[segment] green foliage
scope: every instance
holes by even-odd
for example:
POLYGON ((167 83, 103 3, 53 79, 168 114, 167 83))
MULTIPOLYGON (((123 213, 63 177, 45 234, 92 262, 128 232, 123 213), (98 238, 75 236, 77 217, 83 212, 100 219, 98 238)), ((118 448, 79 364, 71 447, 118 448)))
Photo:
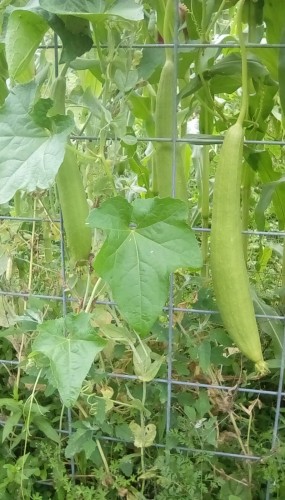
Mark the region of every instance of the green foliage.
POLYGON ((280 146, 266 143, 283 138, 284 49, 258 47, 261 42, 281 43, 284 27, 284 5, 278 0, 246 1, 243 15, 245 40, 255 44, 247 49, 249 84, 249 108, 245 126, 246 145, 241 197, 243 230, 273 230, 277 237, 244 236, 252 295, 261 337, 262 351, 272 371, 260 380, 227 334, 216 308, 211 275, 208 268, 213 184, 220 136, 234 122, 240 108, 241 60, 235 30, 236 0, 185 1, 178 10, 178 53, 151 44, 170 41, 174 26, 165 24, 165 2, 160 0, 111 0, 101 1, 9 0, 0 2, 1 35, 0 54, 0 281, 0 360, 1 397, 0 402, 0 499, 123 499, 132 500, 188 498, 206 500, 265 500, 267 486, 274 497, 284 499, 284 419, 281 407, 278 441, 272 436, 282 351, 285 278, 284 239, 278 231, 284 229, 284 153, 280 146), (183 200, 155 197, 156 172, 168 195, 173 193, 173 164, 183 174, 183 200), (170 86, 164 85, 162 69, 166 58, 172 60, 170 86), (77 251, 84 251, 83 266, 71 255, 70 230, 77 251), (69 202, 63 202, 58 172, 67 156, 62 183, 69 202), (171 272, 171 313, 162 311, 168 298, 171 272), (156 113, 159 94, 164 97, 163 113, 156 113), (177 105, 177 121, 159 122, 171 115, 177 105), (68 249, 62 241, 61 211, 68 249), (58 35, 58 50, 54 51, 54 32, 58 35), (200 47, 201 42, 214 42, 212 46, 200 47), (157 148, 156 135, 164 139, 157 148), (254 457, 243 461, 242 455, 254 457), (200 130, 195 129, 196 117, 200 130))
POLYGON ((96 334, 90 324, 90 316, 82 312, 78 315, 67 315, 66 317, 48 321, 39 326, 39 333, 33 343, 33 351, 42 353, 48 358, 55 385, 58 390, 64 405, 68 407, 73 405, 76 401, 80 392, 82 383, 89 371, 90 367, 96 356, 106 345, 105 341, 96 334))
POLYGON ((40 0, 40 6, 50 12, 60 15, 76 15, 81 18, 87 19, 93 22, 102 21, 105 16, 116 16, 133 21, 140 21, 143 17, 143 11, 142 6, 140 6, 133 0, 117 0, 114 2, 100 2, 96 5, 90 0, 83 0, 81 3, 76 0, 69 0, 63 5, 59 5, 56 0, 40 0))
POLYGON ((114 297, 122 314, 131 326, 140 333, 146 334, 153 324, 166 301, 168 289, 169 274, 180 266, 198 268, 202 265, 198 246, 192 232, 186 223, 187 213, 185 203, 172 199, 161 199, 135 200, 132 206, 124 199, 119 197, 105 201, 100 208, 93 210, 88 219, 90 226, 102 229, 107 233, 107 238, 96 258, 94 264, 95 270, 109 283, 114 297))
POLYGON ((13 10, 9 16, 6 31, 5 46, 5 50, 9 74, 15 81, 23 83, 32 80, 34 76, 34 71, 30 64, 33 60, 34 54, 44 35, 48 28, 45 20, 37 16, 34 12, 21 10, 13 10))
POLYGON ((5 203, 11 199, 18 190, 22 189, 29 192, 39 189, 47 189, 53 182, 58 169, 63 160, 66 140, 73 127, 73 120, 69 117, 55 117, 47 119, 43 114, 43 107, 35 106, 32 114, 31 109, 35 102, 37 86, 34 82, 16 86, 7 98, 4 105, 0 111, 1 136, 0 145, 2 152, 0 163, 0 178, 1 182, 0 195, 0 203, 5 203), (47 122, 51 130, 46 128, 47 122))

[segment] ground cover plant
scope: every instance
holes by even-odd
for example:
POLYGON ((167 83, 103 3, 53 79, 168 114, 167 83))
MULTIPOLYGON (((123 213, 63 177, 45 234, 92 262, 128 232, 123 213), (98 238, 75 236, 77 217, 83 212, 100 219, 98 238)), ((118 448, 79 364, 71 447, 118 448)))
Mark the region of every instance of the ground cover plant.
POLYGON ((1 35, 0 48, 0 352, 0 436, 0 498, 47 499, 195 499, 248 500, 285 497, 284 450, 283 361, 285 262, 284 241, 285 212, 283 127, 284 123, 284 4, 277 0, 188 0, 182 3, 171 0, 109 0, 101 1, 9 0, 0 2, 1 35))

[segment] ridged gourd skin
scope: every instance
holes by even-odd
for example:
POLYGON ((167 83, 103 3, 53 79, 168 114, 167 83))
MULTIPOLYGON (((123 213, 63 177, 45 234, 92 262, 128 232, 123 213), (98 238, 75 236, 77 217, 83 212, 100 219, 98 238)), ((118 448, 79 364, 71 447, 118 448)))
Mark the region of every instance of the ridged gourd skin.
MULTIPOLYGON (((172 195, 172 177, 173 155, 173 144, 172 139, 175 132, 175 121, 173 118, 173 99, 177 99, 174 93, 175 64, 172 60, 167 58, 161 72, 156 99, 155 122, 155 133, 156 137, 170 139, 170 142, 160 142, 156 144, 156 150, 157 178, 159 197, 167 197, 172 195)), ((187 202, 187 185, 182 162, 179 153, 179 143, 175 146, 177 151, 176 158, 176 170, 175 197, 187 202)))
MULTIPOLYGON (((183 157, 181 153, 181 145, 176 143, 175 146, 175 172, 173 171, 174 155, 174 140, 176 137, 176 106, 177 80, 176 65, 173 48, 165 47, 165 62, 162 68, 157 90, 155 110, 155 137, 168 140, 155 143, 155 154, 153 166, 153 193, 161 198, 173 196, 180 199, 186 203, 188 202, 187 187, 187 182, 184 167, 183 157)), ((161 2, 162 12, 164 6, 162 37, 166 45, 173 43, 175 35, 174 23, 176 18, 175 3, 173 0, 165 0, 161 2)))
MULTIPOLYGON (((92 237, 91 229, 85 223, 89 213, 89 209, 81 174, 78 168, 76 150, 67 144, 63 162, 60 167, 56 178, 56 182, 62 214, 67 243, 71 259, 74 262, 78 265, 84 264, 88 259, 91 251, 92 237)), ((65 114, 65 103, 66 81, 65 77, 58 77, 53 84, 52 92, 52 96, 54 103, 52 110, 52 114, 65 114)))
POLYGON ((263 374, 267 372, 267 366, 263 358, 261 344, 250 291, 250 286, 243 252, 241 218, 240 213, 240 195, 244 134, 242 124, 238 121, 227 130, 220 154, 216 171, 213 201, 211 235, 211 255, 210 260, 214 291, 218 308, 227 331, 240 350, 246 357, 254 362, 256 371, 263 374))
POLYGON ((91 251, 92 237, 91 229, 85 223, 89 213, 89 209, 83 184, 81 174, 78 167, 76 153, 70 146, 67 146, 64 159, 59 169, 56 179, 58 193, 62 212, 64 227, 71 259, 79 266, 88 260, 91 251))

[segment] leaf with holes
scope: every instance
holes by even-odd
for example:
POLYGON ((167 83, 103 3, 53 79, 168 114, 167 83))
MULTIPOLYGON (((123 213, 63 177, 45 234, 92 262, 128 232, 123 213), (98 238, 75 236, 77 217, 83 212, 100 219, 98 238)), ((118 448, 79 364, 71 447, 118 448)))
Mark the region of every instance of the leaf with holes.
POLYGON ((180 267, 200 268, 202 263, 200 250, 194 235, 186 222, 187 214, 187 207, 181 200, 168 198, 138 199, 131 204, 121 197, 106 200, 101 207, 92 211, 87 220, 91 227, 99 228, 105 231, 107 237, 95 260, 94 265, 95 270, 110 286, 114 298, 121 313, 132 327, 139 333, 147 334, 161 312, 166 301, 169 287, 169 274, 180 267))
POLYGON ((42 353, 49 359, 50 365, 56 385, 63 403, 68 407, 72 406, 76 401, 79 395, 83 381, 87 375, 96 355, 106 346, 107 341, 101 338, 90 324, 90 316, 83 312, 77 315, 72 313, 63 318, 47 321, 40 325, 38 335, 33 343, 33 351, 42 353))
POLYGON ((147 425, 144 427, 142 427, 135 422, 133 420, 129 425, 131 431, 134 437, 134 445, 139 448, 143 448, 148 447, 152 445, 155 439, 156 435, 156 427, 155 425, 151 423, 147 425))

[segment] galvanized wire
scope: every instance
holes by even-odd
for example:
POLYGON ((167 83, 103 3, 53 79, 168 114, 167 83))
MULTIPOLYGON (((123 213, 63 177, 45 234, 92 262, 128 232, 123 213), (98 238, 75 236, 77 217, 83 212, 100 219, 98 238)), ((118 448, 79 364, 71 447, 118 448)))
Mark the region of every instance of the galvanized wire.
MULTIPOLYGON (((65 288, 66 279, 65 256, 64 230, 64 223, 62 213, 60 209, 60 251, 61 267, 62 289, 62 307, 63 317, 65 318, 67 314, 67 294, 65 288)), ((59 75, 59 59, 58 38, 56 34, 54 34, 54 42, 55 46, 54 51, 55 75, 56 79, 59 75)), ((68 434, 70 438, 72 434, 72 418, 71 409, 67 407, 67 416, 68 434)), ((73 455, 70 459, 71 478, 74 483, 75 477, 75 461, 73 455)))
MULTIPOLYGON (((176 192, 176 171, 177 149, 177 104, 178 106, 177 97, 177 88, 178 66, 178 30, 179 8, 178 0, 175 3, 174 28, 174 35, 173 58, 174 64, 173 93, 176 97, 173 100, 172 108, 173 116, 173 137, 171 138, 172 148, 172 180, 171 193, 172 197, 175 197, 176 192)), ((173 351, 173 322, 174 290, 174 278, 172 273, 170 277, 169 300, 169 316, 168 320, 169 324, 168 329, 168 342, 167 365, 167 392, 166 415, 166 430, 167 434, 171 430, 172 396, 172 373, 173 351)))
MULTIPOLYGON (((63 301, 63 296, 37 294, 25 292, 8 291, 0 290, 0 296, 28 298, 36 298, 46 300, 63 301)), ((184 307, 168 306, 163 307, 163 311, 171 314, 171 311, 176 312, 180 312, 192 314, 207 315, 213 315, 218 314, 217 310, 208 309, 186 308, 184 307)), ((285 316, 276 314, 277 315, 262 314, 256 313, 256 317, 259 318, 279 320, 285 321, 285 316)), ((99 305, 116 306, 116 302, 109 300, 96 300, 95 298, 95 303, 99 305)), ((74 303, 80 303, 80 300, 73 297, 69 297, 65 296, 65 302, 74 303)))
MULTIPOLYGON (((204 449, 199 449, 182 446, 175 446, 170 449, 175 451, 188 453, 195 454, 200 454, 212 456, 218 456, 231 458, 242 459, 240 460, 260 461, 262 457, 254 455, 249 455, 234 453, 226 452, 222 452, 204 449)), ((129 442, 119 438, 104 435, 96 437, 99 441, 107 441, 117 443, 122 443, 129 444, 129 442)), ((160 448, 164 449, 168 446, 165 444, 159 443, 155 443, 152 445, 156 448, 160 448)), ((57 432, 61 435, 69 435, 69 431, 62 429, 57 429, 57 432)), ((17 428, 22 428, 24 424, 18 423, 14 425, 17 428)), ((5 421, 0 419, 0 425, 5 426, 5 421)), ((40 480, 36 482, 41 482, 40 480)))
MULTIPOLYGON (((177 138, 176 143, 184 143, 192 145, 218 145, 223 143, 224 136, 211 136, 211 137, 201 134, 188 134, 183 138, 177 138)), ((246 144, 258 145, 285 146, 285 140, 269 140, 265 139, 261 140, 249 139, 245 139, 244 142, 246 144)), ((152 137, 139 137, 135 137, 138 142, 163 142, 167 143, 172 142, 172 138, 152 137)), ((90 135, 72 135, 71 139, 78 141, 99 141, 99 137, 90 135)), ((113 137, 107 137, 106 141, 107 140, 112 141, 119 141, 123 139, 117 136, 116 139, 113 137)))

